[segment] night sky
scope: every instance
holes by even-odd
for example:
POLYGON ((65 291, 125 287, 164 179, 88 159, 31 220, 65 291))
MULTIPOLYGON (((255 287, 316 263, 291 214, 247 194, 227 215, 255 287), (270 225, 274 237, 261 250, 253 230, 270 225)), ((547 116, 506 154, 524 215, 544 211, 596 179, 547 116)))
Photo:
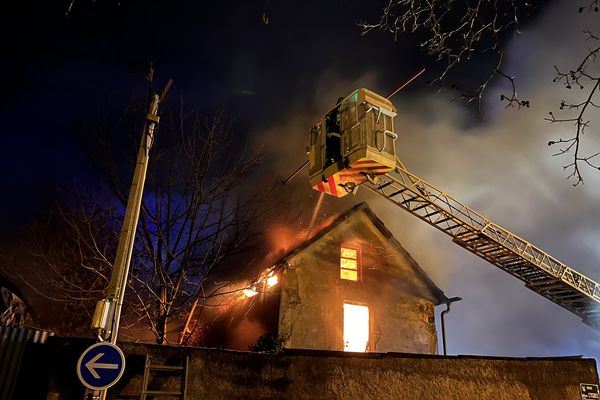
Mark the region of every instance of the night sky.
MULTIPOLYGON (((312 124, 334 105, 337 98, 363 86, 386 95, 424 66, 428 71, 393 100, 400 113, 396 119, 397 153, 411 171, 473 207, 497 223, 527 239, 575 269, 599 281, 600 239, 600 173, 584 169, 585 186, 573 188, 561 169, 566 160, 554 157, 545 143, 572 128, 551 125, 543 119, 568 93, 552 83, 554 63, 570 68, 586 51, 582 30, 599 26, 597 14, 579 14, 572 2, 548 2, 507 46, 506 71, 518 77, 520 95, 533 105, 527 110, 505 109, 498 99, 506 89, 502 81, 492 86, 487 96, 484 122, 475 124, 472 109, 452 100, 453 94, 428 87, 426 82, 436 77, 441 67, 418 49, 418 37, 405 35, 397 38, 378 30, 362 37, 357 21, 376 19, 382 2, 346 0, 192 2, 77 0, 69 16, 64 15, 69 3, 13 1, 1 17, 3 94, 0 99, 0 137, 3 196, 0 201, 0 228, 5 236, 22 228, 32 217, 46 213, 64 187, 94 187, 98 181, 82 149, 85 122, 94 120, 108 103, 113 110, 145 92, 144 72, 131 67, 154 59, 157 86, 172 78, 175 82, 169 98, 185 98, 185 103, 206 113, 223 109, 235 115, 245 142, 264 149, 267 165, 283 178, 304 161, 307 133, 312 124)), ((520 356, 552 356, 571 355, 600 356, 600 335, 563 309, 524 288, 521 282, 452 244, 445 235, 364 190, 354 197, 337 202, 327 198, 326 213, 341 212, 361 200, 368 203, 448 297, 461 296, 463 301, 454 305, 447 319, 448 353, 520 356)), ((463 82, 484 75, 489 59, 474 59, 454 77, 463 82)), ((313 203, 316 197, 301 175, 290 186, 313 203)), ((586 147, 599 150, 598 123, 587 132, 586 147)))

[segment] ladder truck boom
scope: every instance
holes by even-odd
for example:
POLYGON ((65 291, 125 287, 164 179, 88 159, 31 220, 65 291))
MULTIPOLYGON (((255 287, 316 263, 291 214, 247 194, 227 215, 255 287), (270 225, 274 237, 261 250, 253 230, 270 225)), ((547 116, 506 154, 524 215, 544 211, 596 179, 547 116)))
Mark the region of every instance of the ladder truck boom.
POLYGON ((354 194, 358 187, 362 186, 379 195, 450 236, 453 242, 524 282, 526 287, 580 317, 586 324, 600 331, 600 284, 559 261, 524 239, 501 227, 453 197, 410 172, 396 156, 393 123, 396 110, 389 100, 366 89, 358 89, 349 96, 338 101, 338 105, 311 129, 310 135, 309 158, 309 180, 314 189, 336 197, 342 197, 350 193, 354 194))
POLYGON ((600 331, 600 287, 598 283, 561 262, 524 239, 501 227, 446 193, 411 173, 399 164, 393 172, 366 181, 364 187, 379 195, 450 236, 453 242, 524 282, 526 287, 579 316, 583 322, 600 331))

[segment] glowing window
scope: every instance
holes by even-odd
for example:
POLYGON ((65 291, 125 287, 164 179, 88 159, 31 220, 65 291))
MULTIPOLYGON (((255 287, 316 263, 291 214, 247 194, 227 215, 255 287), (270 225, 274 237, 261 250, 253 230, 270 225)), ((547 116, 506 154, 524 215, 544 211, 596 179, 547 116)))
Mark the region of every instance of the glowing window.
POLYGON ((344 351, 359 352, 366 352, 368 348, 369 336, 369 310, 367 306, 363 306, 347 303, 343 303, 344 312, 343 331, 344 351))
POLYGON ((354 248, 345 247, 341 247, 340 264, 340 278, 347 280, 358 281, 359 273, 359 250, 354 248))

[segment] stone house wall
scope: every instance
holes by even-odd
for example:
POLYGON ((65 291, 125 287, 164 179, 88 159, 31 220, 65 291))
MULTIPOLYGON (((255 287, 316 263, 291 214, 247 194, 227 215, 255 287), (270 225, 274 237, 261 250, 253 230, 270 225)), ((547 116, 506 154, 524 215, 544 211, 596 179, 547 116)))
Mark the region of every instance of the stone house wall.
POLYGON ((394 239, 376 226, 366 212, 359 210, 311 244, 289 257, 282 278, 279 327, 279 335, 286 339, 285 348, 343 350, 343 304, 346 302, 369 306, 369 351, 380 352, 402 352, 434 354, 436 350, 436 333, 434 315, 434 305, 439 303, 430 286, 425 281, 417 264, 394 239), (340 279, 340 247, 344 244, 360 249, 362 258, 361 279, 357 282, 340 279))

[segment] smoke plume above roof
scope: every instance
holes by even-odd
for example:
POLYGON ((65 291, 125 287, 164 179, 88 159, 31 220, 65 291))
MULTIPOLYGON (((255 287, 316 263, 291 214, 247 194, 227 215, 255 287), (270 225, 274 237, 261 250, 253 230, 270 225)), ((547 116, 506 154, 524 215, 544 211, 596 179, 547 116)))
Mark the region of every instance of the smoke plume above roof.
MULTIPOLYGON (((508 89, 501 80, 487 93, 484 122, 474 125, 472 110, 451 99, 451 95, 444 92, 433 94, 420 90, 401 93, 392 100, 398 109, 396 124, 398 155, 412 172, 462 201, 500 225, 531 242, 568 265, 596 280, 600 280, 600 211, 597 206, 600 196, 600 174, 591 168, 583 169, 585 186, 574 188, 561 166, 572 162, 566 157, 552 157, 558 148, 547 146, 547 141, 570 135, 575 130, 572 125, 551 124, 544 120, 550 110, 557 113, 561 100, 581 94, 553 82, 555 64, 566 70, 576 67, 588 47, 582 30, 587 27, 593 28, 597 15, 579 14, 576 5, 560 2, 547 7, 535 22, 524 28, 507 49, 507 73, 516 76, 520 97, 530 101, 531 108, 506 110, 499 99, 508 89)), ((406 248, 448 296, 461 296, 463 301, 454 305, 447 319, 447 339, 449 354, 479 354, 517 356, 600 355, 600 335, 572 314, 525 288, 520 281, 453 244, 450 238, 383 199, 359 188, 359 194, 341 200, 327 198, 322 214, 340 212, 361 201, 367 202, 406 248)), ((303 162, 308 130, 324 114, 333 107, 336 98, 349 93, 357 87, 367 87, 384 95, 391 90, 375 70, 359 72, 353 80, 338 78, 335 70, 329 70, 316 80, 315 90, 307 95, 294 98, 286 114, 272 124, 261 139, 283 179, 303 162)), ((308 207, 314 207, 319 194, 310 189, 304 172, 289 185, 306 199, 308 207)), ((598 113, 595 109, 595 117, 582 142, 590 154, 600 150, 598 113)))

